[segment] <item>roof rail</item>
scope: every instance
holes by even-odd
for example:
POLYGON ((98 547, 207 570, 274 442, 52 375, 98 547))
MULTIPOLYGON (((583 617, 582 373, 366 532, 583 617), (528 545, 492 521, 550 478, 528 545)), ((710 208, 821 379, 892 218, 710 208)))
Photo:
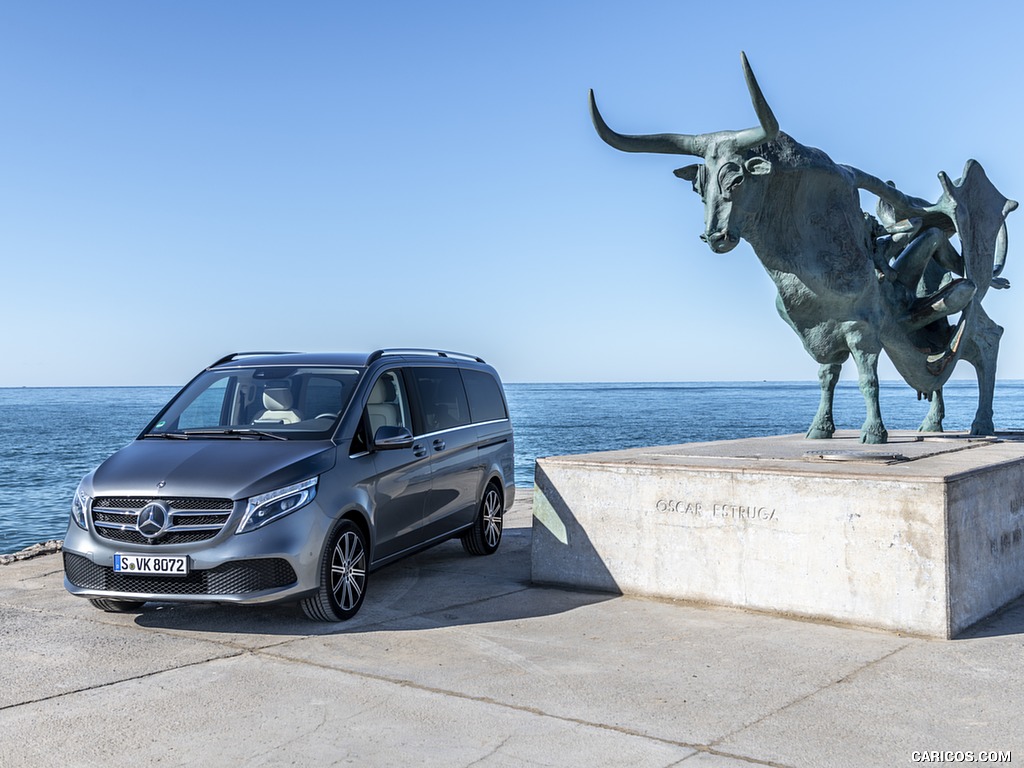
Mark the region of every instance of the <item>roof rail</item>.
POLYGON ((270 355, 293 354, 295 352, 277 351, 248 351, 246 352, 236 352, 224 356, 209 366, 209 368, 216 367, 225 363, 244 357, 270 355))
POLYGON ((388 348, 377 350, 370 354, 367 360, 367 365, 382 357, 388 355, 414 355, 435 356, 445 358, 456 358, 485 363, 483 359, 478 356, 464 353, 431 349, 411 348, 388 348))

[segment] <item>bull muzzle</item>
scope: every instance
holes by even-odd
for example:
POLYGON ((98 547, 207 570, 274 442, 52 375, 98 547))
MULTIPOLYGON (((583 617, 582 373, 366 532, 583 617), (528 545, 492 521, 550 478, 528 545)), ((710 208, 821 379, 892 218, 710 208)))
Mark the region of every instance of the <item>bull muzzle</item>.
POLYGON ((703 234, 699 237, 703 242, 707 243, 714 252, 719 254, 723 254, 728 252, 735 248, 739 241, 739 238, 734 237, 727 231, 720 231, 716 232, 703 234))

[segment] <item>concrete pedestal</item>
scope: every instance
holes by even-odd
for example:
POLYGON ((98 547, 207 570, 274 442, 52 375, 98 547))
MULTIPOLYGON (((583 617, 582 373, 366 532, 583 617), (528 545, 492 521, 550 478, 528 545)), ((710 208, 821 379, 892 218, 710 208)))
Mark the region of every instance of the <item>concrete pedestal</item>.
POLYGON ((534 582, 622 593, 689 600, 814 618, 947 639, 1024 593, 1024 440, 970 438, 956 433, 930 437, 910 432, 895 432, 886 446, 859 445, 856 432, 842 432, 830 441, 807 440, 797 435, 690 444, 538 459, 535 479, 532 569, 534 582))

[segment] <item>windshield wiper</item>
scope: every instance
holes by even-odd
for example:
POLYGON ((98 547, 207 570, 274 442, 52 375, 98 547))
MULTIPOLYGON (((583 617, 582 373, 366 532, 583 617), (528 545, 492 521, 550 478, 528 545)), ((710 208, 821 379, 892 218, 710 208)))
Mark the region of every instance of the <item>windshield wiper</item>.
POLYGON ((187 440, 189 435, 179 432, 158 432, 150 431, 141 436, 144 438, 153 438, 176 439, 187 440))
POLYGON ((246 428, 225 428, 223 429, 194 429, 186 430, 181 434, 186 437, 194 436, 252 437, 266 438, 278 440, 288 440, 288 438, 278 434, 271 432, 246 428))

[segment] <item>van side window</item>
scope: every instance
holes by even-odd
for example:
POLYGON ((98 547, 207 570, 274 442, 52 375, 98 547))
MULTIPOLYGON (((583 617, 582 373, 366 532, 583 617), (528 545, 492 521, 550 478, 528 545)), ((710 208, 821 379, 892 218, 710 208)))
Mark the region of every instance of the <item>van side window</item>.
POLYGON ((411 371, 420 400, 425 430, 427 433, 456 427, 469 424, 471 420, 468 401, 459 370, 455 368, 429 368, 413 367, 411 371))
POLYGON ((398 370, 390 370, 381 374, 372 388, 367 401, 366 414, 371 434, 375 434, 381 426, 403 427, 412 431, 408 401, 402 377, 398 370))
POLYGON ((463 370, 462 374, 468 398, 472 419, 475 423, 507 419, 508 417, 505 402, 497 382, 493 376, 486 372, 473 370, 463 370))
POLYGON ((368 451, 368 442, 366 434, 365 420, 361 419, 359 422, 349 449, 350 456, 354 456, 368 451))

